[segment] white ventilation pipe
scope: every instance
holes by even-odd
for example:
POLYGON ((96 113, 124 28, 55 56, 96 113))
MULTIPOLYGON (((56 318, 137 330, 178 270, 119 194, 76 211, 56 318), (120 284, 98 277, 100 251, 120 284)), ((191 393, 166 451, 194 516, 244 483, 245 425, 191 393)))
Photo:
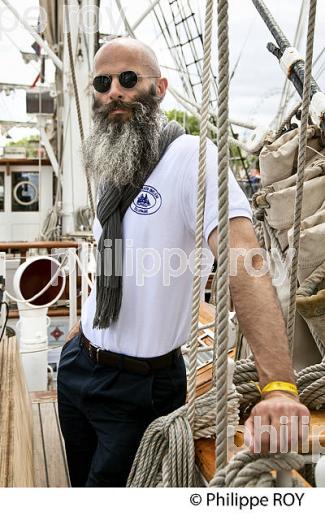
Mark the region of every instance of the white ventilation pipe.
POLYGON ((32 256, 19 266, 14 276, 13 284, 15 293, 18 299, 17 303, 20 317, 17 333, 22 358, 22 362, 29 391, 38 391, 47 390, 48 341, 48 328, 51 321, 47 315, 48 308, 56 302, 62 294, 65 286, 65 272, 59 261, 54 258, 46 256, 32 256), (53 279, 48 288, 43 290, 49 283, 53 279))

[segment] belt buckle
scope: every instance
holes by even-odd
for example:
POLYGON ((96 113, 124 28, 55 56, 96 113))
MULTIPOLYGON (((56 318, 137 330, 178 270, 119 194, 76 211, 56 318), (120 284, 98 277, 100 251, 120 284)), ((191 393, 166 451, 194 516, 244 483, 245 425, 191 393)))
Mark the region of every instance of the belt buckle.
POLYGON ((100 348, 95 346, 96 352, 96 357, 95 355, 96 361, 96 363, 99 364, 99 354, 100 348))
POLYGON ((99 352, 100 348, 94 345, 90 342, 89 341, 88 351, 91 358, 92 359, 96 358, 95 359, 96 363, 99 364, 99 352), (96 352, 95 356, 93 356, 93 350, 97 351, 96 352))

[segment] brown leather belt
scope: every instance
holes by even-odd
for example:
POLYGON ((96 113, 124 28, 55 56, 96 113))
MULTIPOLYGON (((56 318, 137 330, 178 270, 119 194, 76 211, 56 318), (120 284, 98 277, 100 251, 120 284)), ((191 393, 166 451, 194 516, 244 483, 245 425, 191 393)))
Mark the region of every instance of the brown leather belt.
POLYGON ((174 362, 181 354, 181 348, 179 347, 168 353, 157 357, 149 358, 140 358, 117 353, 95 347, 81 332, 80 337, 81 344, 86 350, 90 358, 99 364, 137 374, 146 375, 155 370, 166 368, 172 366, 174 362))

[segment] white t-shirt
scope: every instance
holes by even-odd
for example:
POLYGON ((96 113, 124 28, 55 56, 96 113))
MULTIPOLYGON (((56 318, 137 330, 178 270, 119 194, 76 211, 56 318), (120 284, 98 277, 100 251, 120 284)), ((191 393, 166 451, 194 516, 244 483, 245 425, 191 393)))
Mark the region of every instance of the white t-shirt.
MULTIPOLYGON (((196 215, 199 137, 195 136, 183 135, 171 143, 164 155, 127 211, 122 221, 123 245, 123 288, 122 301, 118 320, 106 329, 93 329, 92 325, 96 306, 96 282, 82 310, 82 328, 85 335, 94 345, 119 353, 140 357, 154 357, 167 353, 188 340, 190 332, 196 215)), ((217 197, 217 147, 208 140, 207 154, 206 197, 204 227, 204 267, 201 280, 202 295, 213 261, 213 257, 208 247, 207 241, 210 234, 218 224, 217 197)), ((240 216, 251 218, 251 211, 247 199, 230 172, 229 177, 229 218, 240 216)), ((100 222, 95 218, 93 230, 95 239, 99 241, 101 230, 100 222)))

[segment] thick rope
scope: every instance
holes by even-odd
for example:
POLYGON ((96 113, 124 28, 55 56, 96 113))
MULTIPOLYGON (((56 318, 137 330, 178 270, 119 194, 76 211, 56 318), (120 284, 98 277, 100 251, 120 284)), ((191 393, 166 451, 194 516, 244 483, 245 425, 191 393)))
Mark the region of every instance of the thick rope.
POLYGON ((231 461, 225 469, 213 477, 209 484, 209 487, 275 487, 276 483, 274 478, 271 473, 272 470, 280 471, 285 470, 300 469, 304 464, 304 460, 303 456, 293 453, 269 455, 255 454, 245 451, 237 454, 231 461))
POLYGON ((228 131, 229 124, 228 115, 229 81, 229 46, 228 23, 228 0, 218 0, 218 124, 218 211, 219 215, 218 234, 218 254, 217 303, 215 345, 215 369, 217 396, 216 429, 216 466, 220 471, 227 463, 227 374, 228 370, 227 357, 228 335, 229 295, 229 215, 228 188, 229 154, 228 131))
MULTIPOLYGON (((194 440, 200 438, 214 437, 216 416, 215 406, 217 389, 213 388, 195 400, 195 422, 192 430, 188 419, 188 403, 167 416, 159 417, 150 424, 143 437, 137 452, 127 483, 127 487, 155 487, 159 486, 168 487, 188 487, 196 485, 193 467, 195 463, 195 453, 194 440)), ((233 390, 228 396, 227 414, 229 415, 229 434, 233 435, 239 423, 238 405, 240 396, 233 390)))
POLYGON ((236 391, 241 395, 241 400, 240 405, 243 410, 257 403, 260 398, 260 394, 257 387, 255 383, 258 383, 259 379, 255 364, 253 359, 248 358, 236 361, 234 373, 233 382, 236 387, 236 391))
POLYGON ((321 363, 307 367, 299 372, 297 379, 297 384, 299 392, 299 397, 302 403, 306 405, 308 408, 317 410, 325 408, 325 396, 324 392, 325 378, 325 363, 324 359, 321 363))
POLYGON ((265 230, 269 237, 271 241, 271 247, 274 247, 278 254, 283 264, 286 265, 286 257, 283 251, 275 231, 274 228, 272 228, 267 220, 268 219, 264 219, 263 224, 265 230))
POLYGON ((254 224, 254 229, 256 236, 257 239, 261 248, 266 249, 265 238, 264 234, 263 225, 261 221, 260 220, 256 220, 253 224, 254 224))
POLYGON ((298 166, 297 175, 297 180, 293 231, 293 246, 295 253, 292 262, 290 280, 290 291, 287 324, 287 332, 290 352, 293 353, 296 307, 297 276, 300 240, 300 233, 302 212, 303 196, 304 175, 306 159, 307 136, 310 98, 310 89, 312 70, 314 33, 316 13, 317 0, 310 0, 306 54, 306 63, 304 80, 301 124, 299 138, 298 166))
MULTIPOLYGON (((67 38, 69 59, 73 85, 77 111, 78 123, 81 141, 83 144, 84 138, 84 132, 81 111, 79 95, 74 64, 73 52, 72 47, 71 32, 69 12, 69 0, 65 0, 66 23, 67 27, 67 38)), ((86 169, 86 177, 88 196, 93 219, 95 217, 95 213, 94 204, 91 186, 90 179, 86 169)))
POLYGON ((202 81, 202 99, 199 152, 198 192, 197 199, 196 231, 195 236, 195 260, 193 284, 191 329, 189 359, 188 389, 189 415, 188 417, 189 423, 193 428, 195 417, 196 374, 197 366, 197 344, 199 311, 201 286, 201 260, 203 240, 204 211, 205 203, 205 187, 206 159, 208 128, 210 89, 211 71, 210 67, 211 57, 212 28, 213 14, 213 0, 207 0, 206 6, 205 23, 204 52, 203 74, 202 81))

